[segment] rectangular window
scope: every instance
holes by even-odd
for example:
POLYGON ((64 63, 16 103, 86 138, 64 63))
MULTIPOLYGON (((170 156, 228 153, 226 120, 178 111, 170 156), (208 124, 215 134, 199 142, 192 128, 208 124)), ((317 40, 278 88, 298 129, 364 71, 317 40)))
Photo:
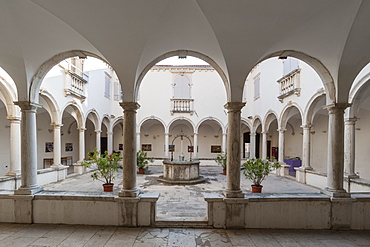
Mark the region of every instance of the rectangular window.
POLYGON ((122 99, 122 92, 120 83, 117 80, 114 84, 114 100, 119 101, 123 100, 122 99))
POLYGON ((111 85, 111 81, 110 79, 106 74, 105 79, 105 92, 104 96, 110 99, 111 91, 110 93, 111 85))
POLYGON ((292 58, 293 57, 288 57, 288 58, 284 60, 283 65, 284 63, 284 76, 295 70, 299 68, 298 65, 298 59, 292 58))
POLYGON ((254 80, 254 99, 258 99, 260 96, 260 76, 258 75, 254 80))

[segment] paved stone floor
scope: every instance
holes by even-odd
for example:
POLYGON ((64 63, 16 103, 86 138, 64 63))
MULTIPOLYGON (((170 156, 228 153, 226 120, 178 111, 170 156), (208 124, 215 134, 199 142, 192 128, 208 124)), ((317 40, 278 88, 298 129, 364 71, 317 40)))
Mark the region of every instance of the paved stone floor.
POLYGON ((218 246, 222 247, 235 246, 256 246, 260 247, 265 246, 308 246, 313 247, 320 246, 329 247, 352 246, 370 246, 370 231, 337 231, 323 230, 319 231, 311 230, 261 230, 257 229, 239 230, 205 229, 175 228, 130 228, 106 226, 53 225, 33 224, 10 224, 0 223, 0 247, 21 247, 25 246, 42 247, 50 246, 66 247, 89 246, 94 247, 105 246, 109 247, 118 246, 128 246, 141 247, 162 246, 183 247, 202 246, 213 247, 218 246))
MULTIPOLYGON (((200 166, 200 175, 205 177, 205 183, 194 185, 168 185, 158 182, 157 179, 160 175, 164 175, 162 166, 151 166, 145 175, 137 174, 137 185, 141 192, 160 193, 160 197, 157 203, 156 220, 206 220, 206 204, 204 197, 204 193, 222 193, 226 187, 226 176, 222 174, 222 170, 220 166, 200 166)), ((292 179, 281 177, 271 174, 267 178, 263 183, 263 193, 319 193, 319 189, 307 185, 301 184, 292 179)), ((89 173, 84 175, 71 177, 61 182, 49 184, 43 187, 46 190, 59 191, 87 191, 91 192, 98 191, 102 191, 102 182, 92 180, 89 173)), ((122 187, 122 171, 116 177, 114 190, 113 194, 117 194, 122 187)), ((244 178, 244 174, 241 174, 241 188, 243 192, 250 193, 250 182, 244 178)))

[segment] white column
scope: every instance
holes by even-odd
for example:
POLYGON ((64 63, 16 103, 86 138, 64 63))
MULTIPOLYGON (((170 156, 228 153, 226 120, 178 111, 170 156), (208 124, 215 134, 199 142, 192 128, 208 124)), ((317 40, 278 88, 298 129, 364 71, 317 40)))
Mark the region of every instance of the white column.
POLYGON ((111 154, 113 151, 113 132, 107 132, 107 148, 108 154, 111 154))
POLYGON ((62 124, 52 124, 54 128, 54 138, 53 145, 54 143, 53 156, 54 154, 53 161, 53 165, 50 167, 54 168, 57 168, 62 166, 61 161, 61 128, 62 124))
POLYGON ((256 154, 255 156, 256 151, 255 147, 256 143, 256 133, 254 132, 250 132, 250 158, 256 158, 256 154))
POLYGON ((284 134, 286 130, 287 129, 278 129, 279 135, 279 139, 278 154, 279 158, 278 156, 278 162, 282 164, 284 163, 284 144, 285 146, 284 134))
POLYGON ((222 133, 222 152, 224 152, 224 154, 227 150, 226 151, 227 143, 227 134, 226 133, 222 133))
POLYGON ((137 147, 136 145, 136 151, 142 150, 141 149, 141 136, 140 132, 137 132, 136 135, 136 143, 137 147))
POLYGON ((198 133, 194 133, 194 149, 193 158, 198 158, 197 145, 198 147, 198 133))
POLYGON ((136 185, 136 139, 135 135, 136 131, 136 112, 139 107, 139 104, 135 102, 124 102, 120 104, 124 111, 124 127, 123 164, 123 185, 122 189, 119 193, 119 197, 136 197, 139 195, 139 191, 136 185))
POLYGON ((265 159, 267 158, 267 136, 268 132, 262 132, 262 157, 260 158, 265 159))
POLYGON ((79 159, 78 163, 81 163, 85 158, 85 132, 86 128, 78 128, 79 132, 79 159))
POLYGON ((302 168, 306 170, 311 170, 312 168, 310 164, 310 151, 311 143, 310 145, 311 139, 310 135, 311 135, 310 131, 311 129, 311 125, 302 125, 303 133, 303 142, 302 159, 302 163, 301 168, 302 168))
POLYGON ((245 103, 239 102, 229 102, 224 106, 228 111, 228 123, 227 148, 227 187, 224 192, 224 196, 228 198, 240 198, 245 197, 240 188, 240 173, 241 159, 240 144, 241 140, 240 136, 241 132, 241 110, 245 103))
POLYGON ((101 147, 101 133, 102 131, 98 129, 99 130, 95 130, 96 136, 96 148, 100 153, 101 147))
POLYGON ((333 197, 349 197, 350 195, 343 188, 344 157, 344 110, 348 107, 347 103, 340 103, 329 105, 325 107, 329 112, 328 132, 327 169, 327 185, 322 192, 333 197))
POLYGON ((350 118, 345 121, 345 128, 344 149, 344 174, 349 178, 358 178, 359 176, 355 174, 355 124, 357 120, 356 118, 350 118))
POLYGON ((15 176, 21 173, 21 155, 20 157, 21 150, 21 119, 18 117, 7 117, 10 121, 10 148, 9 153, 10 151, 10 169, 8 173, 5 175, 10 176, 15 176))
POLYGON ((18 189, 14 191, 14 194, 21 195, 31 195, 38 192, 43 189, 37 184, 37 150, 36 117, 36 112, 37 108, 41 107, 40 105, 26 101, 20 101, 15 103, 21 108, 21 149, 21 185, 18 189))
POLYGON ((169 146, 168 148, 169 144, 169 133, 165 133, 165 158, 168 159, 169 159, 169 146))

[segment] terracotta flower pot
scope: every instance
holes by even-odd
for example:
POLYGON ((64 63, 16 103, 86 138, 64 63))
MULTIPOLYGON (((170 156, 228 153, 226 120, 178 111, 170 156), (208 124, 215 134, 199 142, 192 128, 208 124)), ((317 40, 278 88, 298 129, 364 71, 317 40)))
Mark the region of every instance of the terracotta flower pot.
POLYGON ((223 169, 223 175, 226 175, 227 174, 227 170, 225 169, 223 169))
POLYGON ((113 192, 113 188, 114 184, 112 183, 108 184, 103 184, 104 192, 113 192))
POLYGON ((252 189, 252 193, 261 193, 262 192, 262 188, 263 186, 262 185, 260 186, 251 185, 252 189))
POLYGON ((138 169, 138 174, 145 174, 145 169, 141 168, 138 169))

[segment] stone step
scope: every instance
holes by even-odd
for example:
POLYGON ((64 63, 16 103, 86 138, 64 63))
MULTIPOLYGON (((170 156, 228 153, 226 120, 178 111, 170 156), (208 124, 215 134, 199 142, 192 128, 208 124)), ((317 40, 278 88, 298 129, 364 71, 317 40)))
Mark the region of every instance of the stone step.
POLYGON ((208 228, 212 228, 212 226, 209 226, 207 220, 177 220, 174 218, 175 219, 157 220, 156 219, 155 226, 155 227, 164 228, 203 228, 201 229, 208 228))

